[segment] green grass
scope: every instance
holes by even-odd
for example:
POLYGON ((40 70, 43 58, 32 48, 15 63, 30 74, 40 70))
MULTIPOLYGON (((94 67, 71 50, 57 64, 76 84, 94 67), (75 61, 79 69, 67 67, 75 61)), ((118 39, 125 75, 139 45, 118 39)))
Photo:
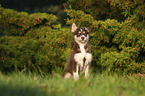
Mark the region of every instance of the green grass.
POLYGON ((125 76, 111 75, 97 74, 93 76, 89 76, 91 77, 87 79, 85 79, 82 77, 77 81, 71 78, 69 79, 64 79, 59 75, 50 76, 44 77, 37 75, 28 74, 30 75, 22 74, 14 74, 6 75, 0 74, 0 96, 145 96, 145 77, 139 77, 135 75, 131 76, 125 76))

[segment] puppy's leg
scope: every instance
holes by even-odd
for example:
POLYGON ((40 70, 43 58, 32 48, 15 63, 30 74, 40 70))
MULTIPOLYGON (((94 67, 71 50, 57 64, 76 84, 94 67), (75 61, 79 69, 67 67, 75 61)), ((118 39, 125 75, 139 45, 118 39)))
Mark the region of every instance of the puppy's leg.
POLYGON ((91 65, 92 58, 92 54, 88 53, 87 53, 86 57, 85 66, 84 71, 85 69, 85 77, 86 79, 89 75, 89 68, 91 65))
POLYGON ((89 63, 86 67, 85 72, 85 77, 86 79, 89 75, 89 63))
POLYGON ((90 64, 87 60, 85 63, 85 65, 81 73, 80 72, 81 76, 84 72, 85 70, 85 77, 86 79, 89 75, 89 70, 90 64))
POLYGON ((64 76, 64 78, 70 78, 71 76, 71 74, 70 73, 66 73, 64 76))
POLYGON ((79 74, 78 73, 79 69, 79 65, 77 63, 76 68, 76 72, 73 72, 74 79, 77 80, 79 79, 79 74))
POLYGON ((62 77, 66 78, 70 78, 71 77, 71 73, 67 70, 70 70, 68 68, 70 67, 66 66, 64 70, 63 69, 62 77))

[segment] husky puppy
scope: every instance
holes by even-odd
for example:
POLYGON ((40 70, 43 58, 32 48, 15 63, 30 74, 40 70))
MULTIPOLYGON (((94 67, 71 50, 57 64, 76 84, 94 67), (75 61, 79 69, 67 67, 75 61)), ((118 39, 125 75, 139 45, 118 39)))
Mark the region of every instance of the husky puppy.
POLYGON ((79 73, 81 76, 84 72, 85 74, 85 78, 87 78, 89 74, 88 73, 89 69, 91 64, 92 58, 91 50, 88 42, 89 40, 89 36, 90 28, 86 27, 82 28, 78 28, 75 24, 74 22, 72 25, 72 32, 74 36, 74 43, 73 50, 68 59, 67 66, 65 67, 63 72, 62 75, 64 78, 68 78, 72 75, 73 75, 75 80, 78 80, 79 78, 79 73))

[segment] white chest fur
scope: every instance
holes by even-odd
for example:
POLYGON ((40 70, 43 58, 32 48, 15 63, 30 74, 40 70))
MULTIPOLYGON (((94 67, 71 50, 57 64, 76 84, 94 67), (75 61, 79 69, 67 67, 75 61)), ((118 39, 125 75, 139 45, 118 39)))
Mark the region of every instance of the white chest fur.
POLYGON ((80 44, 80 47, 81 53, 86 54, 86 52, 84 48, 84 44, 80 44))
POLYGON ((86 54, 82 53, 79 53, 75 54, 74 58, 77 63, 82 66, 83 66, 83 61, 85 57, 86 61, 87 63, 88 61, 88 63, 92 61, 92 54, 90 53, 84 53, 86 54))
POLYGON ((78 53, 74 55, 74 58, 77 63, 77 65, 78 65, 82 68, 84 64, 84 57, 86 59, 85 64, 85 66, 90 62, 92 61, 92 54, 91 53, 87 53, 85 49, 84 50, 84 45, 83 44, 81 45, 80 46, 81 53, 78 53))

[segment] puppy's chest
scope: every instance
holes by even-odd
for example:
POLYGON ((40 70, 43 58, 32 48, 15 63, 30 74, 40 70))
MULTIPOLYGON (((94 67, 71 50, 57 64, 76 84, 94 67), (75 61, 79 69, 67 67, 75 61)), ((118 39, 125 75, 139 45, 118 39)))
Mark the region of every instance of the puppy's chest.
POLYGON ((75 52, 79 53, 83 53, 84 54, 89 53, 89 48, 84 46, 85 45, 80 45, 77 49, 77 51, 75 52))
POLYGON ((74 59, 77 63, 82 65, 84 62, 84 58, 87 62, 91 62, 92 58, 92 54, 87 52, 89 49, 88 48, 84 48, 84 45, 80 45, 80 48, 78 49, 80 52, 75 54, 74 57, 74 59))

